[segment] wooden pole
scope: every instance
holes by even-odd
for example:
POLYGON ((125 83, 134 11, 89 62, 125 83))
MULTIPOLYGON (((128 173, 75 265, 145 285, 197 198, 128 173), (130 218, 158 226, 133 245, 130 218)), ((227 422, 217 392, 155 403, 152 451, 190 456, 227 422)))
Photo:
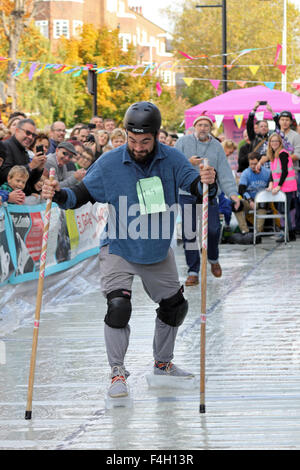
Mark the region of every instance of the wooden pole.
MULTIPOLYGON (((32 415, 32 406, 33 390, 36 358, 38 339, 40 316, 42 301, 44 282, 45 270, 47 251, 49 227, 50 223, 52 199, 48 199, 46 203, 45 219, 43 232, 42 247, 40 260, 40 264, 36 303, 32 347, 29 376, 28 388, 27 403, 25 415, 25 419, 31 419, 32 415)), ((54 168, 50 168, 50 180, 54 180, 55 172, 54 168)))
MULTIPOLYGON (((205 367, 206 345, 206 303, 207 281, 207 245, 208 223, 208 185, 203 183, 202 221, 202 242, 201 265, 201 318, 200 347, 200 402, 199 413, 205 413, 205 367)), ((208 160, 204 158, 204 166, 208 166, 208 160)))

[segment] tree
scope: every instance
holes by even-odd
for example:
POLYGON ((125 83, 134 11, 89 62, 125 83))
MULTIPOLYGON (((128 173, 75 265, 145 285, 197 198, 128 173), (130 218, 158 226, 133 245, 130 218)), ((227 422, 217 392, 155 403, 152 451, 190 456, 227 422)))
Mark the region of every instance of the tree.
MULTIPOLYGON (((64 39, 60 53, 64 55, 66 63, 76 60, 80 64, 95 64, 99 68, 110 68, 125 64, 131 65, 135 63, 136 59, 134 48, 128 47, 127 51, 122 50, 118 34, 118 30, 110 31, 105 27, 98 29, 91 25, 84 25, 79 38, 64 39)), ((101 73, 97 74, 98 91, 97 96, 98 113, 105 117, 113 117, 117 122, 121 122, 129 103, 141 100, 148 100, 150 97, 151 83, 148 77, 134 76, 130 70, 125 73, 101 73)), ((76 81, 75 88, 75 97, 77 105, 76 112, 77 120, 85 122, 90 119, 92 111, 91 98, 86 92, 86 82, 87 74, 85 73, 76 81)))
POLYGON ((32 0, 0 0, 0 10, 1 8, 0 24, 3 29, 4 35, 8 43, 8 51, 7 55, 9 59, 7 70, 7 95, 11 97, 12 109, 15 110, 17 105, 16 81, 12 73, 15 70, 17 62, 17 54, 18 54, 21 37, 24 31, 29 25, 34 15, 36 3, 32 0))
MULTIPOLYGON (((229 65, 236 59, 233 68, 228 67, 228 89, 237 88, 236 81, 244 80, 249 82, 247 86, 253 86, 250 81, 270 81, 281 82, 281 71, 273 65, 277 45, 282 43, 282 23, 283 11, 282 2, 253 0, 248 2, 237 0, 227 0, 227 61, 229 65), (238 54, 231 54, 249 48, 258 49, 237 59, 238 54), (254 78, 248 65, 261 65, 254 78)), ((222 79, 222 33, 221 8, 210 8, 196 9, 196 3, 210 4, 204 1, 186 0, 181 10, 175 9, 168 11, 174 22, 174 38, 173 42, 174 50, 185 52, 194 57, 203 55, 204 57, 191 61, 177 54, 183 68, 182 72, 185 77, 193 77, 197 78, 190 87, 182 86, 182 96, 188 98, 194 105, 221 93, 221 86, 216 93, 208 79, 222 79)), ((288 41, 288 62, 295 65, 288 67, 289 82, 299 77, 300 70, 299 63, 299 22, 300 16, 299 12, 292 4, 288 3, 287 19, 288 41)))

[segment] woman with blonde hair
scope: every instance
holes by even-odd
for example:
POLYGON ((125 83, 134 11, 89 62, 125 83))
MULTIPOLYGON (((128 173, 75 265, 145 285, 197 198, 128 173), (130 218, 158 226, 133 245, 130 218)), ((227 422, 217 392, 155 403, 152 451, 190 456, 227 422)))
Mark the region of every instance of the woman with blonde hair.
POLYGON ((222 141, 221 144, 227 157, 228 157, 237 149, 237 145, 233 140, 229 139, 226 139, 222 141))
MULTIPOLYGON (((268 139, 267 157, 270 161, 270 167, 271 171, 270 182, 267 190, 272 192, 272 194, 276 194, 281 190, 286 194, 287 204, 287 215, 289 235, 289 241, 295 241, 296 239, 295 230, 293 230, 290 213, 292 202, 296 195, 297 185, 296 175, 291 156, 285 148, 284 150, 282 137, 278 133, 274 132, 268 139)), ((283 212, 283 203, 280 203, 279 211, 283 212)), ((284 241, 284 237, 282 236, 276 241, 280 242, 284 241)))

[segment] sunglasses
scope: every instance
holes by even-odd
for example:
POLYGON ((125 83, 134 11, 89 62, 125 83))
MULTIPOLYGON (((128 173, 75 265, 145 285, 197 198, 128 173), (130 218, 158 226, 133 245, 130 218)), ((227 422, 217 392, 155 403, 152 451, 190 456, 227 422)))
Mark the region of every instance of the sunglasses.
POLYGON ((62 151, 62 153, 65 157, 72 158, 73 155, 72 155, 69 153, 65 151, 62 151))
POLYGON ((27 135, 25 136, 32 137, 33 139, 37 137, 37 134, 34 133, 30 131, 23 128, 19 128, 20 130, 24 130, 22 131, 27 135))

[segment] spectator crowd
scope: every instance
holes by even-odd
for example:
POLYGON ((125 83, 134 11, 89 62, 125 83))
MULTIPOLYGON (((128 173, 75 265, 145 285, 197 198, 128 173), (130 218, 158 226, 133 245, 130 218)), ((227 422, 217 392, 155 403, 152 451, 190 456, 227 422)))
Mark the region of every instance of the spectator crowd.
MULTIPOLYGON (((54 122, 45 129, 39 130, 33 120, 21 112, 15 112, 10 116, 7 126, 0 124, 0 205, 6 202, 16 204, 34 204, 41 201, 41 190, 44 179, 48 176, 50 167, 54 167, 61 187, 69 187, 81 182, 90 166, 105 153, 126 143, 128 137, 122 126, 118 127, 113 119, 104 119, 100 116, 93 116, 88 124, 78 123, 71 130, 67 130, 65 123, 60 121, 54 122)), ((266 107, 272 114, 275 125, 275 131, 270 132, 267 120, 256 121, 255 114, 261 102, 256 102, 248 117, 246 128, 241 142, 236 143, 222 135, 214 136, 212 131, 212 138, 218 140, 226 157, 238 152, 237 170, 234 174, 241 203, 237 212, 229 198, 221 191, 218 197, 219 211, 225 221, 225 228, 230 226, 233 211, 235 212, 240 234, 239 243, 248 243, 251 238, 251 213, 254 207, 254 199, 258 191, 267 190, 275 194, 280 190, 286 193, 287 200, 289 241, 296 240, 296 234, 300 234, 300 174, 299 170, 300 150, 300 126, 296 124, 291 113, 286 111, 276 114, 268 103, 266 107)), ((158 135, 159 142, 166 145, 178 147, 179 136, 175 133, 161 129, 158 135)), ((258 208, 258 213, 265 214, 267 210, 281 210, 273 205, 258 208)), ((258 233, 263 231, 264 218, 259 221, 258 233)), ((195 127, 185 130, 186 135, 195 134, 195 127)), ((283 241, 280 236, 277 241, 283 241)))

